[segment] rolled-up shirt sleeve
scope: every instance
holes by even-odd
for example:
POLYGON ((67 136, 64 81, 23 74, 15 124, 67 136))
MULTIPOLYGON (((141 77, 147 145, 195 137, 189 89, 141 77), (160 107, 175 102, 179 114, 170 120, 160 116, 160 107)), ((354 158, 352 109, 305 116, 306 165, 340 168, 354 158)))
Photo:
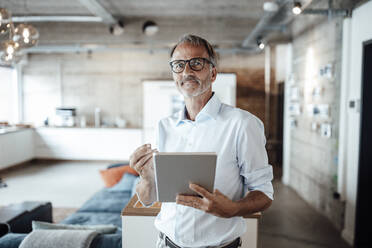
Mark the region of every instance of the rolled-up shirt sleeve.
POLYGON ((259 119, 255 118, 244 122, 241 125, 238 132, 237 145, 237 159, 240 170, 240 176, 242 177, 244 188, 243 197, 250 191, 261 191, 272 200, 274 191, 271 181, 273 180, 273 173, 272 166, 268 164, 268 158, 265 146, 266 140, 264 133, 264 128, 262 123, 259 119))

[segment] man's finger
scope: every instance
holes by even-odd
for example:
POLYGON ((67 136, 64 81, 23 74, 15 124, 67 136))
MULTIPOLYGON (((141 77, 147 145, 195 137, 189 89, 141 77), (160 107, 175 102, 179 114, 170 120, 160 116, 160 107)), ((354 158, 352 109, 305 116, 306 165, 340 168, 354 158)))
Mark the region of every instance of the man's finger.
POLYGON ((130 160, 130 166, 133 168, 137 167, 136 166, 136 164, 138 164, 140 160, 144 158, 145 156, 152 155, 153 152, 157 151, 157 149, 151 149, 147 150, 143 150, 133 153, 130 160))
POLYGON ((212 199, 214 195, 209 192, 204 188, 196 184, 190 183, 189 188, 197 193, 203 197, 207 198, 208 199, 212 199))
POLYGON ((150 153, 144 156, 136 163, 135 168, 138 171, 136 172, 140 172, 142 169, 142 168, 146 163, 146 162, 152 158, 152 153, 150 153))
POLYGON ((144 144, 136 149, 131 156, 130 161, 132 165, 136 164, 139 159, 140 159, 145 155, 151 151, 151 145, 149 144, 144 144))
POLYGON ((201 198, 200 198, 196 196, 192 196, 178 195, 176 199, 176 203, 179 204, 195 208, 203 210, 205 209, 204 203, 201 198))

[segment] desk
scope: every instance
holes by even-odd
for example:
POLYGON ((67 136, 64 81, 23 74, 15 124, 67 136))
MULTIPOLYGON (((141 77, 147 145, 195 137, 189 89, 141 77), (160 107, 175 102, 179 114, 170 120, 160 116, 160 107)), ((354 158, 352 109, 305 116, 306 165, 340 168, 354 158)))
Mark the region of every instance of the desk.
MULTIPOLYGON (((155 218, 160 211, 161 203, 156 202, 153 206, 146 208, 138 201, 137 195, 134 195, 122 212, 122 247, 125 248, 136 247, 141 248, 154 247, 159 234, 154 225, 155 218)), ((262 215, 261 213, 255 213, 255 214, 244 216, 247 226, 247 232, 242 237, 242 248, 257 248, 258 228, 258 222, 262 215)))

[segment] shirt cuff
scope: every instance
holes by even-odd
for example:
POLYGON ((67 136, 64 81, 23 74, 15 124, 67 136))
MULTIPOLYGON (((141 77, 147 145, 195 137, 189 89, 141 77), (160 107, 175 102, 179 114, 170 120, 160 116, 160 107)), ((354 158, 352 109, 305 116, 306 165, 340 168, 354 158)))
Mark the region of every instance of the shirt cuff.
POLYGON ((249 191, 259 191, 263 193, 269 198, 272 200, 274 200, 273 195, 274 192, 273 187, 271 182, 268 182, 264 184, 257 187, 251 188, 250 187, 249 191))

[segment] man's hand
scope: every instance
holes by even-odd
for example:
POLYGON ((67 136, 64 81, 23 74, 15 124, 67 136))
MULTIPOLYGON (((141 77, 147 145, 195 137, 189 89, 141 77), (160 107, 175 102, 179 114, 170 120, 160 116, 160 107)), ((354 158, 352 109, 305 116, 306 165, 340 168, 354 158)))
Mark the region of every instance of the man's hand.
POLYGON ((137 184, 136 189, 137 194, 140 199, 145 205, 149 205, 153 203, 156 199, 156 195, 154 175, 153 161, 152 157, 154 152, 158 151, 155 149, 151 149, 151 144, 146 144, 137 148, 130 157, 130 167, 137 171, 141 176, 141 181, 137 184))
POLYGON ((130 167, 137 171, 141 176, 143 178, 147 180, 152 180, 153 178, 153 161, 152 159, 153 153, 157 151, 156 149, 151 149, 151 145, 150 144, 146 144, 137 148, 130 157, 130 167))
POLYGON ((239 207, 237 203, 231 200, 223 194, 217 189, 212 193, 209 192, 204 188, 198 185, 190 183, 189 188, 199 194, 202 197, 196 196, 178 195, 176 199, 176 204, 181 204, 187 206, 196 208, 219 217, 228 218, 235 216, 238 211, 239 207))

